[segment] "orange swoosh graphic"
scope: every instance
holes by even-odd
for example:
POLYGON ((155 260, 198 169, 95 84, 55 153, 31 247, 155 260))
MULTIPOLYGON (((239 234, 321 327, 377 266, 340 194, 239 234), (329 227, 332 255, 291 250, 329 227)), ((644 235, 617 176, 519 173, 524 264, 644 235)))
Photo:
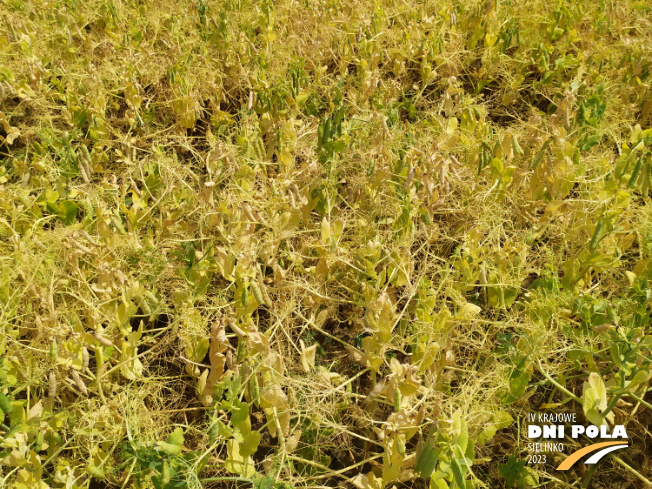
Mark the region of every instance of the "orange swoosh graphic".
POLYGON ((570 454, 556 469, 562 471, 570 469, 574 463, 578 461, 580 458, 589 453, 605 447, 622 444, 624 444, 622 440, 621 441, 607 442, 603 442, 590 445, 570 454))

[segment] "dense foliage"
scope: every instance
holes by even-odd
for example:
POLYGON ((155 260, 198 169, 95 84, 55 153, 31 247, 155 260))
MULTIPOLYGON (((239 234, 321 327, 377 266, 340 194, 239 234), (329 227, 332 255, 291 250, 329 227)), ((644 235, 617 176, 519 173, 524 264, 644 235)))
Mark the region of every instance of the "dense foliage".
MULTIPOLYGON (((652 292, 652 4, 643 0, 462 0, 278 0, 2 0, 0 10, 0 487, 41 488, 355 487, 360 488, 649 487, 652 476, 651 310, 652 292), (571 412, 592 424, 626 424, 630 447, 593 466, 579 464, 566 473, 554 470, 565 454, 549 454, 547 464, 527 465, 525 427, 528 412, 571 412)), ((570 451, 587 443, 566 439, 570 451)))

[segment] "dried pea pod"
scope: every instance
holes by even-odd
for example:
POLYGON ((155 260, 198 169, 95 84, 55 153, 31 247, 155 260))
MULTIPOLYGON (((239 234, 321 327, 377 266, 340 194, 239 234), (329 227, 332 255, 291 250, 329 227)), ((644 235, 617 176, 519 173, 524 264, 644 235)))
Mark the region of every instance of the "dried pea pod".
POLYGON ((90 361, 88 349, 84 345, 82 348, 82 367, 85 371, 88 368, 89 364, 89 359, 90 361))
POLYGON ((49 388, 48 389, 48 396, 51 400, 52 399, 56 396, 57 390, 57 384, 56 375, 54 371, 55 370, 51 370, 48 377, 49 388))
POLYGON ((94 333, 94 337, 98 340, 99 343, 103 345, 103 346, 110 347, 114 346, 112 342, 101 334, 99 333, 94 333))
POLYGON ((246 333, 240 328, 236 325, 234 321, 229 321, 229 325, 232 331, 240 338, 246 337, 246 333))
POLYGON ((88 392, 86 386, 76 370, 75 369, 71 369, 71 374, 74 382, 83 395, 88 395, 88 392))

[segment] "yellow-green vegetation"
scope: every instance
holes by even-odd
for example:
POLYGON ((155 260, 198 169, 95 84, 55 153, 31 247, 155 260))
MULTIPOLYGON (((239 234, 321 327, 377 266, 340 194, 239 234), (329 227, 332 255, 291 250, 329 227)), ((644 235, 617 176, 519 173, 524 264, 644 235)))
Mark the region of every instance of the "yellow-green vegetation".
POLYGON ((258 489, 315 487, 402 488, 595 487, 643 488, 650 485, 652 240, 652 4, 644 0, 462 0, 278 0, 2 0, 0 14, 0 488, 143 488, 254 487, 258 489), (547 464, 527 465, 527 413, 576 412, 581 423, 626 425, 630 447, 593 466, 579 463, 566 473, 554 470, 566 455, 588 441, 566 439, 566 454, 549 453, 547 464))

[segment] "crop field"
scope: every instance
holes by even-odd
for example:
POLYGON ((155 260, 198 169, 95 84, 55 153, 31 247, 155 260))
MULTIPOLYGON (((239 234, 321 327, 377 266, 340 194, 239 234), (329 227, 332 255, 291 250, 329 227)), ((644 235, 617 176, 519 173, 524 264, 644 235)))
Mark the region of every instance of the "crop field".
POLYGON ((641 489, 652 487, 652 5, 645 0, 0 0, 0 489, 162 489, 235 488, 448 489, 495 488, 641 489), (611 442, 599 463, 578 456, 611 442))

